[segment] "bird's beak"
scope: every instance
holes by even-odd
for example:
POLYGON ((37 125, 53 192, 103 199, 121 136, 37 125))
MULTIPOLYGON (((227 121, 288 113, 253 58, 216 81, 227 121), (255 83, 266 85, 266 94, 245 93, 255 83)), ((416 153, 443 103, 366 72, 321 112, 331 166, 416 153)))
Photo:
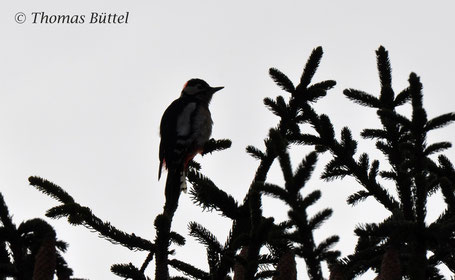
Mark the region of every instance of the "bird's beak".
POLYGON ((211 90, 212 95, 213 94, 218 91, 224 88, 224 86, 220 86, 222 87, 212 87, 211 90))

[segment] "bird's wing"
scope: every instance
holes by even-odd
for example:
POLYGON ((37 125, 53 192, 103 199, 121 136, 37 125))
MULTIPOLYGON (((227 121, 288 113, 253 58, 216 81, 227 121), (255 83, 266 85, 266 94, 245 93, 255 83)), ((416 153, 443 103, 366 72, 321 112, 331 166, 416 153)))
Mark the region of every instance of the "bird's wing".
POLYGON ((196 102, 189 102, 183 98, 179 98, 172 102, 165 111, 161 120, 160 129, 161 140, 160 144, 159 153, 160 167, 158 176, 160 179, 162 166, 166 164, 166 159, 172 158, 176 155, 173 155, 176 145, 178 139, 189 135, 191 131, 191 116, 196 108, 196 102))

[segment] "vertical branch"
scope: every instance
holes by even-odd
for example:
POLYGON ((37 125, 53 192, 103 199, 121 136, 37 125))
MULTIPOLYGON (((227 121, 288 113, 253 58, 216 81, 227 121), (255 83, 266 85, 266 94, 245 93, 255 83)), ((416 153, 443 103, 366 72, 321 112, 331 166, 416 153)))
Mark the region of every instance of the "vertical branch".
POLYGON ((416 217, 417 229, 414 234, 413 255, 410 261, 411 267, 415 268, 410 270, 410 275, 412 280, 423 279, 427 279, 426 275, 427 261, 427 241, 423 234, 426 230, 425 220, 426 214, 426 205, 428 193, 428 182, 426 176, 428 169, 425 163, 424 148, 425 150, 426 135, 424 128, 427 121, 427 116, 422 104, 422 86, 417 75, 411 73, 409 80, 412 99, 412 108, 413 110, 411 132, 413 139, 413 159, 412 157, 414 167, 415 201, 416 217))
POLYGON ((169 280, 168 257, 168 251, 170 243, 170 235, 172 220, 178 205, 178 201, 180 196, 181 190, 180 191, 181 179, 180 170, 172 168, 168 172, 165 189, 165 195, 166 199, 163 211, 164 212, 155 219, 155 225, 157 232, 155 243, 157 249, 155 255, 156 261, 155 280, 169 280))

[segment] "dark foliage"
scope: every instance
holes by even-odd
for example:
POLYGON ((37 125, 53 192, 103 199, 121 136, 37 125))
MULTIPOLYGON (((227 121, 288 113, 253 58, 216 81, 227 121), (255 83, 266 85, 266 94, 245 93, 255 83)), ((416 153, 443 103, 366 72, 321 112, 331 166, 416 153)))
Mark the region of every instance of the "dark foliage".
POLYGON ((77 279, 72 277, 73 271, 68 266, 62 254, 66 251, 67 245, 66 243, 57 239, 55 231, 52 226, 45 221, 37 218, 25 221, 18 226, 14 224, 2 194, 0 194, 0 220, 1 224, 0 231, 0 279, 12 278, 20 280, 37 279, 52 279, 53 276, 57 276, 57 279, 77 279))
MULTIPOLYGON (((172 230, 173 217, 177 214, 180 191, 180 172, 175 170, 168 173, 165 189, 165 205, 154 221, 156 232, 155 240, 151 241, 121 230, 97 217, 90 209, 79 204, 59 186, 39 177, 29 177, 30 184, 61 203, 47 211, 46 216, 53 218, 67 218, 71 225, 83 225, 113 243, 135 250, 148 251, 146 259, 139 266, 129 263, 112 265, 111 270, 114 274, 125 279, 147 280, 146 269, 154 260, 156 280, 185 279, 220 280, 233 279, 237 280, 268 279, 297 279, 296 258, 302 258, 306 265, 307 279, 323 279, 322 264, 326 263, 331 271, 330 279, 352 279, 373 268, 379 275, 377 279, 443 279, 437 267, 442 263, 455 273, 455 168, 447 157, 439 153, 451 147, 451 142, 428 143, 427 134, 455 121, 455 113, 447 113, 429 119, 423 105, 422 83, 416 74, 410 73, 408 87, 396 95, 392 87, 391 63, 385 47, 380 47, 376 52, 381 91, 375 95, 354 89, 346 89, 343 93, 350 100, 362 106, 374 109, 380 121, 380 128, 365 128, 360 135, 365 139, 375 141, 377 150, 385 156, 385 162, 370 158, 372 153, 358 153, 358 145, 349 127, 344 127, 338 137, 329 115, 317 113, 313 105, 337 84, 331 80, 311 83, 323 56, 323 48, 317 47, 312 52, 296 85, 280 70, 271 67, 269 75, 287 95, 264 99, 265 106, 280 119, 278 124, 270 129, 262 148, 248 146, 245 151, 259 162, 252 181, 248 183, 246 195, 240 203, 201 172, 201 164, 191 161, 187 179, 192 185, 190 194, 194 204, 205 210, 213 211, 230 220, 231 226, 227 240, 221 242, 207 226, 194 221, 188 225, 189 235, 204 246, 208 265, 207 271, 172 257, 175 245, 185 246, 184 236, 172 230), (328 181, 349 177, 355 178, 362 189, 348 196, 347 203, 354 206, 366 200, 376 200, 390 215, 380 223, 359 224, 354 230, 358 240, 353 254, 340 258, 340 252, 332 249, 340 238, 334 234, 317 244, 313 235, 332 215, 332 209, 320 209, 310 216, 308 209, 316 205, 322 194, 319 190, 307 191, 306 187, 315 169, 319 154, 327 151, 331 156, 321 175, 321 179, 328 181), (286 205, 287 219, 279 223, 263 213, 263 196, 272 197, 286 205), (447 208, 435 222, 427 222, 428 197, 441 190, 447 208), (273 164, 280 165, 283 181, 282 185, 269 183, 267 176, 273 164), (313 149, 295 165, 289 150, 304 147, 313 149), (385 186, 384 179, 393 182, 397 195, 393 197, 385 186), (412 112, 409 116, 398 113, 399 106, 409 106, 412 112), (185 276, 170 276, 170 266, 185 276), (303 126, 312 128, 303 131, 303 126)), ((46 275, 50 268, 61 279, 69 279, 72 273, 62 256, 67 244, 56 239, 55 232, 49 224, 39 219, 27 221, 16 227, 0 195, 0 277, 13 277, 17 279, 31 279, 32 275, 46 275), (39 261, 48 271, 38 273, 35 264, 39 261), (50 255, 53 261, 46 261, 50 255)), ((231 147, 229 139, 211 140, 204 146, 204 155, 231 147)))
POLYGON ((362 137, 375 140, 377 149, 384 154, 391 169, 382 171, 378 160, 374 160, 370 163, 368 155, 364 153, 357 160, 356 153, 356 143, 347 127, 342 130, 340 141, 335 138, 330 120, 324 114, 318 115, 312 110, 306 121, 315 128, 316 134, 308 134, 298 140, 307 144, 321 147, 319 151, 330 151, 333 158, 326 166, 322 179, 331 180, 348 176, 355 178, 364 189, 348 197, 348 203, 354 205, 370 197, 378 201, 386 209, 390 211, 390 216, 381 223, 373 223, 360 226, 355 231, 359 238, 355 253, 340 260, 337 271, 343 271, 344 279, 351 279, 371 268, 381 273, 378 279, 388 279, 383 264, 387 263, 391 267, 398 267, 400 275, 397 279, 401 279, 401 275, 413 279, 442 279, 436 265, 443 263, 453 271, 453 248, 453 229, 450 221, 454 219, 453 213, 454 181, 452 165, 446 157, 440 156, 439 163, 428 157, 452 146, 448 141, 427 144, 427 133, 434 129, 444 127, 455 120, 453 113, 444 114, 429 120, 423 105, 422 85, 418 76, 412 72, 409 78, 409 86, 396 96, 392 87, 391 68, 388 53, 383 46, 376 51, 381 90, 378 97, 358 90, 348 89, 343 92, 349 99, 363 106, 376 109, 382 128, 368 128, 363 130, 362 137), (426 224, 427 198, 440 188, 447 203, 447 209, 439 219, 431 224, 426 224), (394 181, 398 197, 392 197, 380 182, 380 178, 394 181), (411 116, 403 116, 397 112, 397 108, 406 104, 410 105, 412 110, 411 116), (391 255, 386 248, 393 248, 395 262, 388 261, 391 255), (444 234, 440 232, 440 226, 451 229, 444 234), (439 250, 446 252, 439 255, 439 250))

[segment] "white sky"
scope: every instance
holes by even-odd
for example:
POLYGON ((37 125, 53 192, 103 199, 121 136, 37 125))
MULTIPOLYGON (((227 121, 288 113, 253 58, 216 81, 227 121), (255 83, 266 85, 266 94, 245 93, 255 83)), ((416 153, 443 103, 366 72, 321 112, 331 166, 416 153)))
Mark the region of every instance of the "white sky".
MULTIPOLYGON (((313 48, 323 46, 325 54, 314 80, 336 79, 337 85, 317 106, 318 112, 329 114, 338 131, 348 124, 357 140, 362 127, 377 127, 376 113, 351 103, 342 94, 343 89, 351 87, 378 94, 379 85, 374 51, 382 44, 389 50, 393 71, 393 82, 396 93, 405 88, 411 70, 421 76, 424 87, 424 102, 430 118, 454 110, 452 81, 455 61, 454 4, 450 1, 292 1, 230 1, 175 1, 157 4, 151 1, 4 1, 0 6, 0 187, 16 223, 36 217, 44 217, 45 211, 58 204, 28 185, 27 178, 32 175, 41 176, 63 187, 80 203, 90 207, 96 215, 121 229, 151 240, 155 237, 153 218, 162 211, 164 181, 157 182, 159 136, 158 129, 161 116, 168 104, 178 96, 185 81, 194 77, 204 78, 212 86, 226 86, 214 97, 211 108, 215 124, 212 137, 233 140, 232 148, 197 160, 203 164, 203 173, 241 202, 253 177, 257 162, 244 152, 246 146, 252 144, 263 149, 263 139, 278 120, 262 105, 263 98, 284 94, 268 76, 268 68, 277 67, 297 83, 305 63, 313 48), (15 23, 15 14, 23 11, 30 21, 32 12, 89 16, 91 12, 130 13, 128 25, 52 24, 15 23)), ((65 256, 76 277, 95 279, 116 279, 110 271, 111 264, 131 262, 139 267, 147 254, 112 245, 82 227, 73 227, 64 220, 48 220, 57 230, 58 237, 71 245, 65 256)), ((320 187, 324 196, 312 211, 333 207, 334 214, 317 233, 316 240, 339 233, 341 240, 336 247, 345 255, 352 252, 355 241, 351 230, 360 222, 380 221, 386 213, 372 200, 351 209, 345 202, 347 196, 360 187, 354 180, 336 181, 330 184, 319 182, 317 171, 305 192, 320 187)), ((189 195, 183 195, 172 228, 186 235, 188 221, 198 221, 211 230, 224 242, 230 224, 215 213, 204 213, 190 202, 189 195)), ((204 247, 188 237, 186 246, 177 250, 177 257, 203 268, 207 268, 204 247)), ((265 214, 285 218, 287 210, 281 205, 266 200, 265 214)), ((455 127, 434 132, 432 140, 453 140, 455 127)), ((430 220, 440 212, 440 200, 434 199, 430 211, 430 220)), ((270 182, 282 182, 278 167, 270 173, 270 182)), ((295 150, 294 167, 309 149, 295 150)), ((358 151, 371 151, 371 143, 362 141, 358 151)), ((303 264, 299 268, 299 279, 306 279, 303 264)), ((318 166, 320 171, 329 156, 322 156, 318 166)), ((450 149, 447 154, 453 161, 455 153, 450 149)), ((152 264, 147 274, 154 276, 152 264)), ((373 279, 371 273, 361 279, 373 279)))

